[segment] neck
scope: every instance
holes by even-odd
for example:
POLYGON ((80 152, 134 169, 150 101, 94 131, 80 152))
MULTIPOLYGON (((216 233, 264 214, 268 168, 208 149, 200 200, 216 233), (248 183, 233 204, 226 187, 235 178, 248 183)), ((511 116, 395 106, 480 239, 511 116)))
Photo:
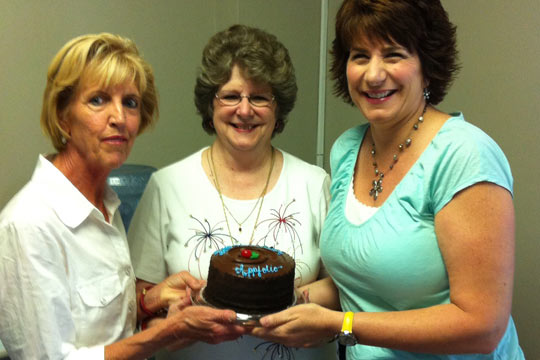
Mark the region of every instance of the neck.
POLYGON ((219 141, 215 141, 212 145, 212 149, 215 166, 219 168, 222 171, 240 173, 256 173, 262 170, 267 170, 271 160, 273 148, 271 144, 264 147, 260 147, 247 151, 241 151, 224 147, 219 141))
POLYGON ((396 146, 404 141, 407 137, 411 135, 412 127, 418 120, 418 119, 423 113, 424 117, 430 109, 428 105, 422 102, 421 106, 410 116, 400 121, 396 122, 390 126, 386 126, 374 124, 370 124, 370 134, 372 143, 374 143, 378 154, 383 155, 389 152, 395 152, 396 146))
POLYGON ((217 187, 219 192, 228 197, 241 200, 255 199, 261 197, 261 191, 266 187, 268 183, 275 183, 276 179, 279 174, 278 170, 273 171, 274 168, 279 168, 278 157, 277 151, 270 147, 267 152, 258 158, 254 158, 251 154, 240 159, 232 158, 231 154, 225 153, 219 153, 213 146, 205 152, 208 165, 208 174, 217 187), (248 164, 252 164, 250 168, 248 164))
POLYGON ((106 219, 108 218, 103 202, 107 177, 109 173, 108 171, 97 171, 88 166, 81 160, 77 161, 69 156, 64 151, 55 156, 52 162, 81 193, 98 209, 103 213, 106 219))

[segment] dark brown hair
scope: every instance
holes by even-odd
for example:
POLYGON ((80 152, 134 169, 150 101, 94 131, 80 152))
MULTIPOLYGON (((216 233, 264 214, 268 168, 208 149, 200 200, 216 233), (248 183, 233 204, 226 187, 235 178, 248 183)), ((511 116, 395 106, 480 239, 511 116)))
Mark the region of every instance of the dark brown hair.
POLYGON ((418 55, 422 68, 423 76, 428 85, 430 93, 429 103, 436 104, 442 101, 458 71, 456 40, 456 28, 449 20, 448 15, 442 6, 439 0, 345 0, 336 15, 335 34, 331 52, 332 58, 331 77, 334 81, 334 94, 340 97, 349 104, 353 104, 348 89, 346 70, 351 46, 355 40, 363 36, 369 41, 381 41, 398 44, 406 48, 410 52, 418 55))

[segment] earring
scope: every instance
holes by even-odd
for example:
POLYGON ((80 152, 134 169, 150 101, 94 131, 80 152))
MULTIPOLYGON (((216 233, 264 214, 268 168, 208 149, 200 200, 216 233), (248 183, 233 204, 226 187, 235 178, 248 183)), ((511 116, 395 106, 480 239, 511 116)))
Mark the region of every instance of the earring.
POLYGON ((63 135, 61 138, 61 143, 64 145, 66 145, 67 141, 65 137, 63 135))
POLYGON ((428 101, 430 97, 430 92, 428 88, 427 87, 423 89, 423 96, 426 101, 428 101))

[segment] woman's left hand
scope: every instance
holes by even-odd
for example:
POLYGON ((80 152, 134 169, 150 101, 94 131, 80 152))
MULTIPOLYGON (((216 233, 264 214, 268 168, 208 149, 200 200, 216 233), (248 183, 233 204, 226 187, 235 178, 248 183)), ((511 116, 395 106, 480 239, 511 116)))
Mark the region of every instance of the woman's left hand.
MULTIPOLYGON (((142 295, 143 289, 147 289, 143 299, 146 309, 158 314, 161 309, 168 309, 174 303, 185 300, 191 301, 190 294, 188 290, 196 293, 204 286, 205 281, 197 279, 185 270, 176 274, 171 275, 157 285, 140 280, 137 280, 137 288, 138 300, 142 295)), ((138 315, 140 320, 148 317, 147 313, 139 311, 138 315)))
MULTIPOLYGON (((191 305, 191 292, 189 288, 187 288, 187 296, 177 302, 170 305, 168 313, 166 318, 173 317, 177 313, 182 311, 186 307, 191 305)), ((167 350, 170 352, 176 351, 190 345, 196 342, 196 340, 185 337, 180 337, 176 342, 167 346, 167 350)))
POLYGON ((260 319, 260 327, 254 327, 251 331, 251 335, 259 337, 269 341, 283 344, 290 347, 315 347, 327 342, 332 339, 335 334, 339 332, 343 318, 343 313, 327 309, 315 304, 304 304, 294 306, 275 314, 268 315, 260 319))

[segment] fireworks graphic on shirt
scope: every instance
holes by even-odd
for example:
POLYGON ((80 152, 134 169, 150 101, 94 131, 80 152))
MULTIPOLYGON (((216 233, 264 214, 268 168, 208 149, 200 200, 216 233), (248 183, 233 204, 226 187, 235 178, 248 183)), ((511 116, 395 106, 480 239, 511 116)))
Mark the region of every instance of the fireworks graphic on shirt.
POLYGON ((257 224, 257 228, 261 227, 264 223, 266 225, 268 230, 265 236, 258 240, 256 244, 258 245, 274 247, 280 249, 279 237, 288 237, 291 245, 290 250, 282 249, 286 251, 293 251, 290 255, 294 258, 296 258, 296 252, 298 248, 301 254, 303 251, 299 235, 295 227, 302 224, 294 217, 300 212, 293 212, 289 209, 296 199, 294 199, 285 206, 282 204, 279 209, 270 209, 270 218, 264 220, 257 224))
POLYGON ((257 345, 254 349, 254 351, 257 351, 259 347, 263 347, 266 345, 265 353, 261 360, 295 360, 294 354, 292 349, 284 345, 270 342, 264 342, 257 345))
POLYGON ((223 225, 223 221, 212 226, 206 218, 202 221, 196 218, 192 215, 189 216, 196 221, 200 226, 200 228, 190 228, 196 233, 187 240, 184 246, 187 248, 192 241, 196 242, 196 244, 191 252, 188 262, 188 269, 191 273, 191 260, 195 258, 199 272, 199 278, 202 274, 199 259, 204 253, 213 252, 224 247, 226 242, 232 241, 233 245, 237 243, 237 240, 224 231, 223 225))

